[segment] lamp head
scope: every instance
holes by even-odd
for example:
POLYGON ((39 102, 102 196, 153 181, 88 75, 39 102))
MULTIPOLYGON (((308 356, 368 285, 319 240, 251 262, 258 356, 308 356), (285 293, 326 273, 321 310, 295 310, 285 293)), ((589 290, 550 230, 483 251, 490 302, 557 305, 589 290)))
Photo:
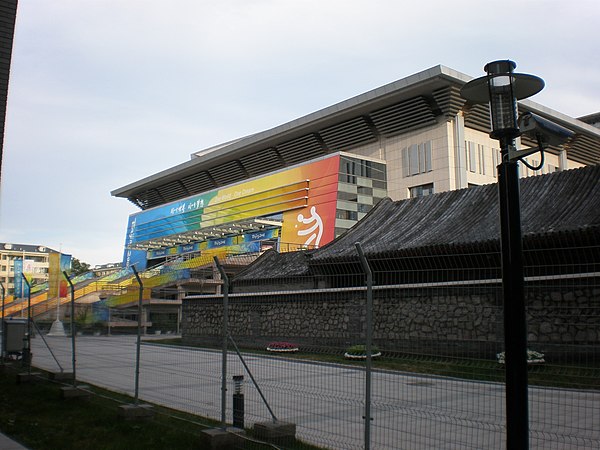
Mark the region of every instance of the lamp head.
POLYGON ((489 102, 491 123, 492 128, 490 136, 495 139, 507 138, 514 139, 521 134, 518 126, 517 101, 534 95, 543 89, 544 83, 542 79, 533 75, 514 73, 516 65, 512 60, 501 60, 487 63, 484 69, 488 75, 473 80, 464 85, 461 90, 461 96, 472 103, 484 103, 489 102))

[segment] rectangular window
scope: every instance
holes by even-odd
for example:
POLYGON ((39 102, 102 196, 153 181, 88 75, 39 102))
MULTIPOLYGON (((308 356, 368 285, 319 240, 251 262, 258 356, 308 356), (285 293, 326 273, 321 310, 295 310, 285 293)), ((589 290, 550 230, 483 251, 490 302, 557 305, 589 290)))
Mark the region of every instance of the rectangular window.
POLYGON ((415 175, 419 173, 419 156, 418 147, 415 143, 408 148, 409 166, 409 175, 415 175))
POLYGON ((336 218, 346 220, 353 220, 357 221, 358 219, 358 214, 356 211, 338 210, 337 210, 336 214, 336 218))
POLYGON ((432 170, 432 152, 431 143, 432 142, 428 141, 419 145, 419 165, 420 173, 428 172, 432 170))
POLYGON ((477 172, 477 159, 476 144, 473 142, 468 141, 466 144, 467 155, 468 167, 469 171, 475 173, 477 172))
POLYGON ((491 148, 492 156, 492 160, 493 167, 492 169, 494 178, 495 177, 497 177, 497 167, 502 163, 500 150, 495 148, 491 148))
POLYGON ((412 187, 408 190, 410 190, 410 197, 413 198, 426 196, 430 195, 434 193, 434 187, 433 183, 428 183, 430 184, 426 184, 418 186, 412 187))
POLYGON ((431 140, 424 143, 411 145, 402 149, 402 163, 403 175, 404 177, 411 176, 432 171, 432 149, 431 140))
POLYGON ((487 174, 486 173, 485 166, 485 147, 482 145, 478 145, 478 155, 479 173, 483 175, 487 174))

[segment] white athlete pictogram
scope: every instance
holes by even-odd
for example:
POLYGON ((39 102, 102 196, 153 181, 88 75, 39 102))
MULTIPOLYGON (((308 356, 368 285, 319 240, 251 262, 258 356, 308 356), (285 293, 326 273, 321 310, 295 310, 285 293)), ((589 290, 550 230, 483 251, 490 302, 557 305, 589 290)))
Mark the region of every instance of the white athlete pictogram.
POLYGON ((305 241, 304 245, 309 245, 314 242, 315 247, 318 247, 323 233, 323 222, 321 218, 317 212, 315 206, 312 206, 310 210, 311 216, 306 218, 302 214, 298 214, 297 218, 298 222, 303 224, 308 225, 314 222, 314 224, 308 228, 297 232, 298 236, 305 236, 310 235, 310 237, 305 241))

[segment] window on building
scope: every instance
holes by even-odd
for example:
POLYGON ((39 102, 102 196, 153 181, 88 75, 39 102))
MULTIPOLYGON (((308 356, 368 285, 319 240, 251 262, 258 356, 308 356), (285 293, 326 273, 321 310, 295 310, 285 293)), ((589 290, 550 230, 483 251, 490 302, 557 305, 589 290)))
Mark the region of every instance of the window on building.
POLYGON ((487 174, 486 173, 485 160, 485 147, 482 145, 478 145, 478 160, 479 172, 483 175, 487 174))
POLYGON ((429 183, 431 184, 426 184, 418 186, 412 187, 408 190, 410 190, 410 197, 413 198, 426 196, 430 195, 434 193, 434 187, 433 183, 429 183))
POLYGON ((467 153, 468 169, 470 172, 475 173, 477 172, 477 150, 476 143, 468 141, 466 144, 467 153))
POLYGON ((373 207, 373 205, 361 204, 360 202, 358 205, 358 212, 365 213, 366 213, 372 209, 373 207))
POLYGON ((491 161, 493 166, 490 170, 492 175, 496 176, 495 168, 501 163, 500 151, 498 149, 487 147, 486 146, 469 141, 465 141, 467 168, 470 172, 485 175, 489 172, 486 161, 489 161, 489 155, 491 152, 491 161))
POLYGON ((358 215, 357 211, 337 210, 336 214, 336 218, 346 220, 352 220, 357 221, 358 219, 358 215))
POLYGON ((494 177, 497 177, 497 168, 501 163, 502 161, 501 154, 500 150, 495 148, 491 148, 492 158, 492 162, 493 166, 492 171, 494 177))
POLYGON ((432 171, 432 150, 431 141, 419 144, 414 144, 402 150, 402 157, 403 175, 406 177, 428 172, 432 171))
POLYGON ((338 200, 342 200, 346 201, 357 202, 358 198, 356 193, 351 193, 340 191, 338 191, 338 195, 337 196, 338 200))

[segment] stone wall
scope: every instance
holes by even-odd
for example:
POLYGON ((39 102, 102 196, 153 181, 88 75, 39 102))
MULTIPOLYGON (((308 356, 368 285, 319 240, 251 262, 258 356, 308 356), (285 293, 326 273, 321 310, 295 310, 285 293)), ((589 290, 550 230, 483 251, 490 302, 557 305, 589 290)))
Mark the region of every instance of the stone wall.
MULTIPOLYGON (((392 352, 461 356, 492 356, 503 348, 503 324, 501 288, 496 285, 479 286, 446 286, 438 288, 426 287, 415 289, 398 288, 378 289, 373 290, 373 339, 381 350, 392 352)), ((364 343, 366 319, 365 308, 366 290, 291 291, 267 295, 256 293, 229 295, 230 308, 229 321, 231 334, 240 346, 263 348, 271 341, 288 341, 307 347, 326 350, 343 349, 351 345, 364 343)), ((600 337, 600 288, 589 287, 577 289, 538 288, 528 290, 528 328, 530 348, 545 352, 564 352, 566 347, 571 351, 597 354, 600 337)), ((184 300, 182 329, 183 341, 189 344, 221 345, 222 298, 213 296, 184 300)))

